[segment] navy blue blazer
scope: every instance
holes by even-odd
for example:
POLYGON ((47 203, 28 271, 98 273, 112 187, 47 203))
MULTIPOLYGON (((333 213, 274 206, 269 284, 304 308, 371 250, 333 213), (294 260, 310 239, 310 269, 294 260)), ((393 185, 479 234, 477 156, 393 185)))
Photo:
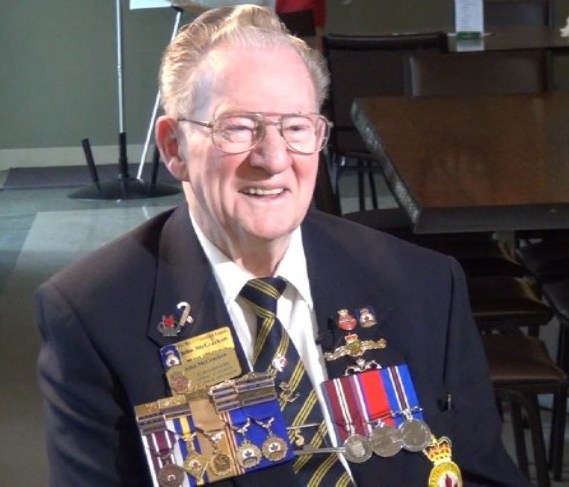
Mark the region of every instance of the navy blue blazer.
MULTIPOLYGON (((159 355, 160 346, 232 324, 210 267, 190 223, 186 204, 160 215, 67 268, 42 285, 37 294, 37 314, 43 341, 38 361, 40 386, 45 398, 45 421, 51 487, 76 487, 151 486, 133 411, 134 406, 170 395, 159 355), (180 300, 191 304, 193 321, 177 338, 164 337, 156 328, 163 315, 171 314, 180 300)), ((500 426, 479 334, 471 317, 463 273, 455 260, 339 218, 311 211, 301 226, 321 346, 329 351, 343 344, 343 334, 335 332, 336 310, 373 305, 380 324, 358 331, 361 340, 386 338, 387 348, 366 356, 384 365, 406 362, 409 366, 424 416, 436 436, 446 435, 453 441, 453 459, 461 468, 465 486, 530 486, 502 448, 500 426), (450 393, 454 407, 447 411, 443 404, 450 393)), ((350 465, 358 486, 402 487, 426 486, 431 464, 421 453, 402 452, 388 460, 375 456, 365 463, 350 465)), ((217 483, 221 486, 294 486, 296 481, 289 463, 217 483)), ((342 359, 326 363, 330 378, 342 376, 348 362, 342 359)), ((245 371, 247 367, 241 348, 236 351, 245 371)))

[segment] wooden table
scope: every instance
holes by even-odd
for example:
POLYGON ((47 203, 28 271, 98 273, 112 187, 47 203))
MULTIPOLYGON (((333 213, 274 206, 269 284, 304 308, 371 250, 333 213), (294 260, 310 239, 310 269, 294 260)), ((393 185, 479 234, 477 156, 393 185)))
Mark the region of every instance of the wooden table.
POLYGON ((401 97, 377 97, 357 99, 353 107, 354 122, 371 152, 377 155, 395 196, 408 213, 417 233, 426 233, 569 228, 569 93, 556 92, 539 95, 512 95, 469 97, 439 97, 412 99, 401 97))

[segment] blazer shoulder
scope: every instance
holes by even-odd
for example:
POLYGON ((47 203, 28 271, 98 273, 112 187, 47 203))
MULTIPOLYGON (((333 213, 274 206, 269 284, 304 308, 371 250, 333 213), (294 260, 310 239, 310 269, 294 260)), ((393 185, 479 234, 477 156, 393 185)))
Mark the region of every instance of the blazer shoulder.
POLYGON ((308 248, 314 247, 318 249, 329 248, 331 252, 335 252, 348 258, 355 265, 360 262, 373 268, 374 264, 385 266, 387 262, 396 262, 400 267, 431 266, 448 268, 451 258, 438 252, 399 238, 382 231, 339 217, 316 211, 310 211, 303 225, 303 232, 305 244, 308 248))

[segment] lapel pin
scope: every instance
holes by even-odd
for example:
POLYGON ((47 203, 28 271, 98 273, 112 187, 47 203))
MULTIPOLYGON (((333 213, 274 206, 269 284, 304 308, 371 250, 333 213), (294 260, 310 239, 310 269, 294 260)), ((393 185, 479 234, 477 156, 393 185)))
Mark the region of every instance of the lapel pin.
POLYGON ((372 340, 360 340, 357 334, 352 333, 345 336, 345 345, 339 347, 332 352, 325 352, 324 357, 328 362, 346 356, 353 357, 351 358, 361 357, 367 350, 382 349, 386 348, 387 344, 386 339, 372 340))
POLYGON ((362 328, 368 328, 373 326, 377 324, 377 320, 375 312, 373 307, 369 306, 365 306, 357 310, 355 314, 358 318, 358 322, 362 328))
POLYGON ((357 326, 357 322, 355 318, 349 313, 348 309, 341 309, 337 311, 337 327, 343 330, 347 331, 351 331, 357 326))
POLYGON ((193 319, 190 315, 191 306, 186 302, 179 302, 177 305, 177 314, 163 315, 161 320, 157 327, 158 331, 165 337, 173 337, 178 336, 181 331, 185 326, 187 324, 193 323, 193 319))

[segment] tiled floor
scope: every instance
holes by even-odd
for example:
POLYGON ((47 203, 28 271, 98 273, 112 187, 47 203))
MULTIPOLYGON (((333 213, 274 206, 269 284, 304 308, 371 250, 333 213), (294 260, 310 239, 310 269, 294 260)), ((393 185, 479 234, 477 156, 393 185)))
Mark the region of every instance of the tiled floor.
MULTIPOLYGON (((35 364, 39 343, 33 312, 33 291, 43 280, 63 266, 165 208, 175 205, 181 196, 125 201, 88 201, 67 198, 72 189, 43 189, 39 190, 0 190, 0 487, 38 487, 45 484, 46 470, 41 422, 41 399, 36 386, 35 364)), ((345 183, 343 205, 346 211, 354 209, 355 201, 348 178, 345 183)), ((566 446, 565 482, 552 484, 556 486, 569 486, 569 445, 566 446)), ((380 202, 386 206, 394 204, 389 194, 384 189, 380 202)), ((504 425, 504 435, 507 445, 511 443, 508 426, 504 425)), ((5 174, 0 173, 0 188, 5 174)))

